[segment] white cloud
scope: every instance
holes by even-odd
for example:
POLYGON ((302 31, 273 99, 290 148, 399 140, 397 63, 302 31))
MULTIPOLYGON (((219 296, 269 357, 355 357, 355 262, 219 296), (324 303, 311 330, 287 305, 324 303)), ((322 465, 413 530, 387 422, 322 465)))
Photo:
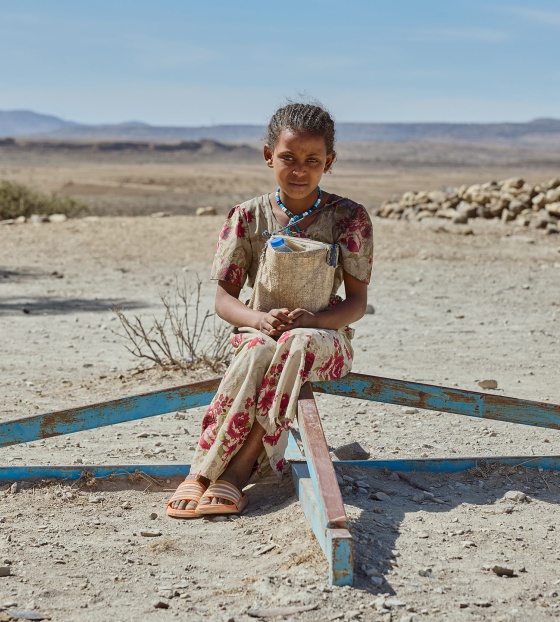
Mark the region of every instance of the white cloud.
POLYGON ((426 42, 446 40, 453 41, 459 40, 464 41, 493 43, 507 41, 510 37, 508 33, 498 29, 473 27, 453 27, 443 26, 440 28, 429 28, 402 30, 399 32, 403 33, 408 41, 426 42))
POLYGON ((539 9, 518 7, 506 6, 494 7, 498 10, 503 11, 508 13, 536 23, 547 25, 555 27, 560 27, 560 11, 550 11, 539 9))

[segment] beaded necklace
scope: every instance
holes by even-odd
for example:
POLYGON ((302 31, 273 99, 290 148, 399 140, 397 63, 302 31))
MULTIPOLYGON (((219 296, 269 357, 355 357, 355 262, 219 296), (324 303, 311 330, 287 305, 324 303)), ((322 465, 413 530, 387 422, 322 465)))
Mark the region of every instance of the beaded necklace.
POLYGON ((312 214, 318 207, 320 205, 322 197, 322 192, 320 186, 317 187, 318 195, 316 202, 308 210, 300 214, 295 215, 288 210, 282 202, 280 196, 280 188, 277 189, 275 197, 277 203, 280 208, 289 218, 289 225, 293 225, 297 233, 302 231, 296 223, 312 214))

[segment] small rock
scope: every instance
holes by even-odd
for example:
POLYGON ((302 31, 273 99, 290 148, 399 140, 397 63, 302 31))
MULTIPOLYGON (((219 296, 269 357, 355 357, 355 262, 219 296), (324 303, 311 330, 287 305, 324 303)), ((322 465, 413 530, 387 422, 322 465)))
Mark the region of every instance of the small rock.
POLYGON ((161 609, 168 609, 170 605, 167 602, 159 600, 157 600, 152 602, 152 604, 154 608, 161 609))
POLYGON ((154 520, 157 519, 158 516, 157 513, 153 512, 149 515, 150 520, 154 520))
POLYGON ((47 216, 38 214, 32 214, 29 219, 32 224, 40 224, 49 221, 47 216))
POLYGON ((64 222, 68 219, 66 215, 62 213, 58 213, 56 214, 52 214, 48 217, 48 221, 52 223, 60 223, 64 222))
POLYGON ((394 481, 400 481, 400 477, 399 477, 398 473, 394 472, 389 476, 389 480, 394 481))
POLYGON ((144 531, 140 531, 140 535, 144 537, 158 537, 162 535, 161 531, 157 531, 143 530, 144 531))
POLYGON ((11 576, 11 570, 10 566, 0 566, 0 577, 4 577, 11 576))
POLYGON ((373 305, 368 303, 366 306, 365 314, 375 314, 375 310, 373 305))
POLYGON ((483 389, 486 390, 493 390, 498 388, 498 384, 496 380, 492 379, 488 379, 486 380, 482 380, 478 382, 478 386, 483 389))
POLYGON ((410 414, 415 414, 419 412, 418 410, 419 409, 406 407, 402 409, 402 413, 405 414, 409 415, 410 414))
POLYGON ((358 486, 357 490, 358 494, 366 495, 369 494, 369 490, 365 488, 358 486))
POLYGON ((497 565, 496 565, 491 568, 491 571, 498 575, 499 576, 503 576, 514 577, 515 575, 513 569, 497 565))
POLYGON ((389 597, 391 598, 387 598, 385 602, 385 606, 389 608, 402 608, 406 606, 406 603, 394 597, 389 597))
POLYGON ((359 443, 354 441, 353 443, 347 444, 340 446, 333 450, 334 455, 340 460, 368 460, 370 456, 370 452, 359 443))
POLYGON ((463 548, 473 548, 477 547, 476 543, 474 541, 468 540, 464 540, 466 541, 461 541, 461 546, 462 544, 463 548))
POLYGON ((13 482, 11 486, 10 487, 10 491, 13 495, 14 494, 18 493, 20 488, 19 486, 19 482, 13 482))
POLYGON ((384 501, 389 501, 391 500, 389 495, 381 491, 380 491, 373 493, 369 498, 373 500, 384 501))
POLYGON ((520 491, 509 491, 505 493, 504 498, 510 501, 521 502, 525 502, 529 499, 528 498, 526 494, 520 491))
POLYGON ((418 572, 419 576, 425 577, 429 577, 428 578, 432 576, 432 568, 426 567, 428 568, 421 568, 418 572))
POLYGON ((125 501, 125 502, 121 504, 121 508, 126 510, 131 509, 132 509, 132 505, 129 501, 125 501))
POLYGON ((159 212, 155 212, 150 214, 151 217, 154 218, 160 218, 169 217, 170 215, 170 213, 169 212, 161 211, 159 212))
POLYGON ((209 206, 207 207, 203 207, 197 208, 196 213, 197 216, 213 216, 217 215, 217 209, 213 207, 209 206))
POLYGON ((425 531, 422 531, 417 533, 417 537, 421 539, 425 539, 429 538, 429 533, 425 531))
POLYGON ((373 585, 378 588, 383 584, 383 578, 381 577, 376 576, 372 576, 370 579, 372 585, 373 585))

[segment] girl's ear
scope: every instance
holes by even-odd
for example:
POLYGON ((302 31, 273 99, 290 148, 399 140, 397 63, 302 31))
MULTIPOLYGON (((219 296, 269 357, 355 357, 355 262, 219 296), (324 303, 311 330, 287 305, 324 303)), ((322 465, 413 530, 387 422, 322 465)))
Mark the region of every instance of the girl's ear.
POLYGON ((332 153, 328 155, 326 161, 324 169, 324 173, 330 172, 331 168, 336 160, 337 154, 333 151, 332 153))
POLYGON ((264 159, 268 167, 273 168, 273 152, 267 144, 264 145, 263 153, 264 159))

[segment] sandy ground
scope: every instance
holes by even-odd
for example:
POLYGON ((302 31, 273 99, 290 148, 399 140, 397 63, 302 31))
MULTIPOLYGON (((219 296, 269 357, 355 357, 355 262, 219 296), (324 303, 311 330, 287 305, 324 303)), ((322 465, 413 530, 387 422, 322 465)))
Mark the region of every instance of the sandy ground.
MULTIPOLYGON (((35 610, 58 621, 151 620, 177 619, 248 622, 249 610, 282 606, 315 607, 283 618, 303 621, 348 620, 545 620, 558 618, 560 586, 557 525, 560 479, 558 474, 525 469, 480 469, 457 475, 412 475, 410 482, 384 472, 339 470, 343 496, 357 543, 356 588, 327 588, 327 566, 297 502, 290 477, 260 483, 249 490, 251 505, 242 517, 226 520, 173 521, 165 516, 165 503, 176 482, 154 481, 140 474, 129 481, 22 484, 15 494, 9 485, 0 485, 0 608, 35 610), (500 577, 490 570, 495 565, 511 568, 515 577, 500 577), (510 491, 525 493, 526 501, 506 498, 510 491), (369 498, 378 491, 389 495, 381 501, 369 498)), ((0 420, 7 420, 172 386, 214 375, 199 369, 185 375, 149 369, 127 351, 114 305, 148 323, 163 316, 161 293, 174 290, 176 277, 194 284, 197 273, 203 281, 201 308, 212 309, 214 290, 207 278, 224 212, 232 203, 270 189, 271 177, 256 151, 203 155, 82 154, 0 149, 0 176, 86 199, 96 213, 113 215, 49 224, 0 225, 0 420), (198 218, 189 214, 201 205, 214 205, 221 216, 198 218), (165 211, 170 217, 115 217, 165 211)), ((356 324, 354 371, 476 390, 480 379, 496 379, 499 394, 559 403, 560 239, 537 231, 487 222, 456 226, 440 221, 408 223, 375 220, 376 256, 370 299, 376 310, 356 324)), ((425 411, 407 414, 399 407, 319 395, 317 400, 330 446, 359 441, 377 458, 557 454, 557 432, 425 411)), ((558 153, 497 146, 372 144, 339 146, 340 160, 324 188, 362 200, 369 208, 401 192, 518 176, 537 182, 558 175, 558 153)), ((1 465, 190 463, 204 409, 199 409, 2 449, 1 465)))
MULTIPOLYGON (((339 470, 344 477, 343 496, 357 541, 356 588, 327 588, 327 566, 295 497, 291 480, 264 482, 250 489, 251 505, 242 517, 226 520, 173 521, 165 516, 165 503, 175 482, 153 482, 141 476, 132 481, 24 486, 14 495, 5 484, 0 495, 0 566, 11 568, 11 576, 0 578, 0 606, 37 610, 55 620, 187 620, 248 621, 248 610, 278 606, 317 606, 283 619, 298 620, 545 620, 558 618, 560 586, 557 520, 560 486, 559 474, 520 469, 478 470, 456 475, 412 475, 412 480, 433 494, 425 498, 408 482, 383 472, 339 470), (510 567, 516 576, 503 578, 489 570, 494 565, 510 567), (526 502, 503 498, 509 490, 527 494, 526 502), (363 491, 388 493, 385 501, 376 501, 363 491), (156 537, 141 536, 144 531, 162 533, 156 537)), ((222 217, 173 216, 74 220, 56 224, 2 226, 0 230, 0 371, 2 375, 0 417, 5 420, 179 384, 201 376, 137 370, 138 361, 125 350, 113 304, 145 319, 162 314, 160 292, 173 287, 175 276, 206 279, 222 217)), ((558 403, 558 351, 560 316, 560 245, 557 237, 486 222, 460 227, 437 222, 409 223, 375 220, 376 262, 370 297, 376 312, 357 323, 355 371, 477 390, 478 379, 497 379, 498 393, 558 403)), ((424 411, 406 415, 400 407, 318 395, 328 443, 333 447, 357 440, 378 457, 557 454, 557 432, 424 411)), ((3 465, 190 462, 203 411, 199 409, 3 449, 0 460, 3 465)), ((214 287, 205 281, 202 302, 210 309, 214 287)))

